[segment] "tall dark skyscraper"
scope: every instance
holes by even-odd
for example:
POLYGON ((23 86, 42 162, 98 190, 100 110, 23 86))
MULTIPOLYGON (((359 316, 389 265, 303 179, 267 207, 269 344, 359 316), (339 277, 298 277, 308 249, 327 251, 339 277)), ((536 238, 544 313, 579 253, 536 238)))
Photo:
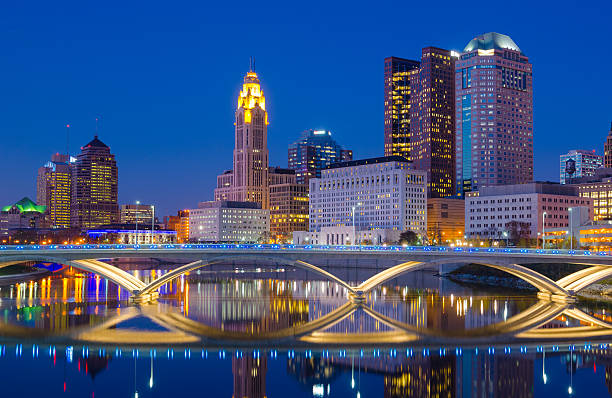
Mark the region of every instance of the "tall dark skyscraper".
POLYGON ((115 158, 107 145, 100 141, 96 135, 93 140, 81 148, 81 153, 77 155, 76 160, 73 164, 72 173, 72 193, 71 216, 71 225, 75 227, 92 228, 101 225, 119 222, 118 193, 118 170, 115 158))
POLYGON ((484 34, 473 39, 467 44, 455 65, 457 188, 460 193, 476 190, 483 186, 519 184, 533 181, 533 109, 532 66, 527 57, 509 36, 493 32, 484 34))
POLYGON ((411 146, 411 158, 414 169, 428 171, 428 196, 435 198, 447 197, 455 195, 455 96, 454 65, 456 58, 452 56, 451 51, 433 47, 422 48, 422 54, 420 66, 411 76, 410 132, 411 146))
POLYGON ((411 161, 410 117, 411 95, 411 74, 418 70, 420 63, 417 61, 394 57, 389 57, 384 59, 384 136, 385 156, 400 155, 411 161))
POLYGON ((288 168, 295 170, 297 183, 308 185, 310 178, 317 178, 321 176, 321 170, 333 163, 352 160, 352 151, 344 149, 331 137, 331 132, 324 130, 314 130, 310 129, 303 132, 299 140, 290 145, 288 151, 288 168))

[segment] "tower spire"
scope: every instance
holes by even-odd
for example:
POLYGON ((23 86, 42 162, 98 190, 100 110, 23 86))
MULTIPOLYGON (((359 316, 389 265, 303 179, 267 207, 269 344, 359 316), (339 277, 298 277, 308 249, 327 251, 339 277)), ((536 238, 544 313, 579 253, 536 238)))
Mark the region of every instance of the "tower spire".
POLYGON ((250 56, 249 72, 255 72, 255 58, 252 56, 250 56))

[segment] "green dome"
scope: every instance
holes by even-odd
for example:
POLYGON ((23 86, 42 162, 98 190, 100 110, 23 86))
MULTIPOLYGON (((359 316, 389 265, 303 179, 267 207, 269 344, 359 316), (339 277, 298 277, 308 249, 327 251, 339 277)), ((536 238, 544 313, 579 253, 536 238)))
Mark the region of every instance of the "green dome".
POLYGON ((28 212, 33 212, 44 213, 46 210, 46 206, 37 205, 30 199, 26 197, 17 202, 13 205, 4 206, 1 210, 4 211, 10 211, 12 207, 16 207, 21 213, 28 212))

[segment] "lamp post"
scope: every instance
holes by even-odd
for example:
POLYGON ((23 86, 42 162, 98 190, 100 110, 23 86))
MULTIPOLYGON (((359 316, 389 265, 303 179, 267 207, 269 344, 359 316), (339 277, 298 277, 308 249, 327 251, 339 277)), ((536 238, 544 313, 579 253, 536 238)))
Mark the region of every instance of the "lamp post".
POLYGON ((548 212, 543 212, 542 217, 542 248, 545 249, 545 221, 547 213, 548 212))
POLYGON ((155 211, 155 206, 153 205, 151 205, 152 214, 151 223, 151 237, 150 244, 153 244, 154 233, 154 229, 155 211))
POLYGON ((138 221, 139 209, 140 201, 136 201, 136 215, 135 220, 136 228, 135 232, 136 238, 136 244, 138 244, 138 221))
POLYGON ((570 221, 570 250, 573 250, 573 235, 574 237, 573 230, 573 224, 572 209, 574 208, 568 208, 568 209, 570 221))
MULTIPOLYGON (((355 227, 355 209, 363 205, 362 202, 358 202, 356 205, 352 206, 352 220, 354 237, 354 241, 356 241, 357 239, 356 240, 357 235, 355 227)), ((353 242, 353 243, 354 244, 356 242, 353 242)), ((360 247, 360 244, 359 245, 360 247)))

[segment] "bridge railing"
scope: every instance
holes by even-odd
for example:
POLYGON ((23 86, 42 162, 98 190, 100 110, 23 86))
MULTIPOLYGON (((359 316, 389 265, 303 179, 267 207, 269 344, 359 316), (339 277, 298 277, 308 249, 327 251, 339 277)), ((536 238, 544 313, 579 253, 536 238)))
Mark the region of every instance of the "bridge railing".
POLYGON ((491 253, 547 255, 612 256, 612 252, 602 251, 554 249, 508 248, 449 247, 445 246, 409 246, 387 245, 306 245, 280 244, 141 244, 82 244, 52 245, 0 245, 0 252, 5 251, 74 250, 116 250, 120 251, 151 250, 235 250, 255 251, 260 250, 298 250, 318 252, 416 252, 420 253, 429 252, 440 252, 462 254, 484 254, 491 253))

